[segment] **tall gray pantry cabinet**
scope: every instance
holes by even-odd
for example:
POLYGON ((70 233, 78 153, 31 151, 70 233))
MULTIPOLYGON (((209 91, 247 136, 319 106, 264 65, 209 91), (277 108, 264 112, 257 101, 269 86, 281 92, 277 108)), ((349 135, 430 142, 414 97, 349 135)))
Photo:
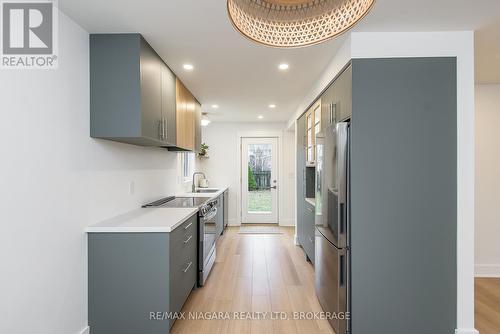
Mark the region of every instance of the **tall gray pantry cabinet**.
MULTIPOLYGON (((457 84, 456 58, 446 57, 429 58, 353 59, 320 96, 322 105, 322 131, 330 124, 345 121, 350 122, 350 142, 348 235, 350 258, 348 262, 349 273, 348 306, 351 318, 349 334, 414 334, 427 333, 432 334, 453 333, 456 327, 457 283, 456 255, 457 231, 457 84)), ((307 214, 304 210, 304 148, 302 142, 304 123, 300 117, 297 123, 297 239, 307 253, 306 238, 307 214)), ((328 268, 332 275, 337 275, 338 268, 328 268)), ((315 262, 322 261, 316 253, 315 262)))

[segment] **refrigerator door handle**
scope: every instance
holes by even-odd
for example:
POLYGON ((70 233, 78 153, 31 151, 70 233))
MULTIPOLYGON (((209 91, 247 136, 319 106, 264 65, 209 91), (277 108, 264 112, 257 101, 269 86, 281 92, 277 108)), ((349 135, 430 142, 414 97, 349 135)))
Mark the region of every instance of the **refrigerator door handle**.
POLYGON ((339 217, 340 215, 339 224, 340 234, 345 234, 346 232, 346 208, 345 203, 339 203, 339 217))
POLYGON ((339 255, 339 286, 341 287, 345 286, 345 255, 339 255))
POLYGON ((348 155, 348 123, 346 122, 336 123, 336 128, 337 162, 337 173, 338 199, 337 210, 338 227, 339 246, 343 247, 347 246, 347 238, 346 234, 347 226, 347 172, 348 165, 347 163, 348 155))

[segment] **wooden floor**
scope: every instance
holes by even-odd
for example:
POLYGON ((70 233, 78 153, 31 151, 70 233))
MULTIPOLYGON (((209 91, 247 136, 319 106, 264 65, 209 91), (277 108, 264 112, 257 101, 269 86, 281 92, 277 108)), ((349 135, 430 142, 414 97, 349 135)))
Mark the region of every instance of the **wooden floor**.
POLYGON ((231 320, 197 320, 189 319, 177 320, 171 333, 281 333, 285 334, 302 333, 312 334, 317 333, 334 333, 327 320, 299 320, 291 319, 283 320, 269 319, 271 313, 267 313, 268 318, 264 320, 234 319, 232 312, 243 312, 244 318, 251 314, 255 316, 261 312, 285 312, 293 316, 293 312, 322 312, 314 291, 314 271, 310 263, 306 262, 303 251, 293 244, 294 228, 281 228, 284 234, 260 235, 238 234, 238 227, 227 228, 218 243, 217 250, 217 261, 204 287, 193 291, 183 309, 187 317, 188 313, 210 315, 214 312, 228 312, 221 315, 231 314, 231 320))
POLYGON ((496 278, 475 278, 475 327, 482 334, 500 334, 500 279, 496 278))

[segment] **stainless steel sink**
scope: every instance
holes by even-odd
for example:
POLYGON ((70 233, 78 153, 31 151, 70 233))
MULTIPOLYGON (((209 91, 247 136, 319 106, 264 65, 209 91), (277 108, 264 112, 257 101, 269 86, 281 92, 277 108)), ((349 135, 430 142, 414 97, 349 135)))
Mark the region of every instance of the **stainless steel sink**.
POLYGON ((198 189, 194 192, 199 193, 214 193, 220 191, 217 189, 198 189))

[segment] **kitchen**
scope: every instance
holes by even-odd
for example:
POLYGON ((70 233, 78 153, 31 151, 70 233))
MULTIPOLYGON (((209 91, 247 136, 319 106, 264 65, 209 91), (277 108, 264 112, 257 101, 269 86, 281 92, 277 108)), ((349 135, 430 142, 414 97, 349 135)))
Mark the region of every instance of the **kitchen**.
POLYGON ((498 4, 485 2, 473 15, 469 6, 461 4, 454 18, 442 7, 430 13, 407 2, 377 1, 353 29, 325 42, 302 48, 271 48, 247 39, 229 16, 226 2, 180 3, 149 1, 145 4, 63 0, 58 10, 58 69, 48 70, 4 70, 0 79, 2 90, 4 172, 2 178, 5 233, 2 239, 5 297, 1 307, 7 319, 0 326, 5 333, 169 333, 225 332, 350 333, 450 332, 475 333, 474 306, 474 245, 481 242, 474 239, 474 31, 498 16, 498 4), (197 319, 169 318, 169 311, 199 314, 197 319), (336 319, 313 317, 337 314, 336 319), (25 127, 20 137, 16 124, 25 127), (21 313, 33 320, 22 322, 21 313))

